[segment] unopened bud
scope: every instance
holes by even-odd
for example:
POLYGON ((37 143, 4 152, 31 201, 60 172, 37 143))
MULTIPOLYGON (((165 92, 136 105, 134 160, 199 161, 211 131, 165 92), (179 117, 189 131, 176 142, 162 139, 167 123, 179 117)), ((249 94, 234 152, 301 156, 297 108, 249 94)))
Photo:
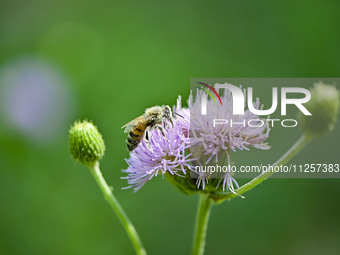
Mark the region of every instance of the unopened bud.
POLYGON ((315 84, 311 91, 311 100, 305 104, 306 108, 311 112, 312 116, 300 115, 300 121, 302 130, 309 136, 319 136, 324 134, 332 130, 334 126, 337 121, 337 117, 339 110, 339 91, 333 86, 325 84, 320 82, 315 84))
POLYGON ((69 131, 69 143, 70 151, 74 159, 88 166, 91 166, 101 159, 104 154, 105 150, 105 146, 104 141, 101 135, 96 127, 91 123, 87 121, 76 121, 73 125, 69 131))

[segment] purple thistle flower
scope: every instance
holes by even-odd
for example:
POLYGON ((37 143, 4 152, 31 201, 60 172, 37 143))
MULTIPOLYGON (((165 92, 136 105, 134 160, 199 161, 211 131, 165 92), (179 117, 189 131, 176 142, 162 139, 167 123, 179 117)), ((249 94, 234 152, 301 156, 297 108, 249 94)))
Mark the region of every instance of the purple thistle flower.
POLYGON ((123 178, 128 180, 129 188, 133 187, 135 191, 139 190, 144 184, 155 176, 160 175, 164 176, 167 172, 173 175, 184 176, 187 172, 188 167, 190 167, 189 162, 193 160, 190 158, 191 154, 187 154, 186 150, 189 146, 189 138, 188 136, 189 122, 187 118, 189 114, 188 109, 182 109, 181 107, 180 96, 177 102, 177 106, 173 109, 183 117, 174 118, 173 122, 173 126, 169 125, 164 130, 164 136, 158 129, 152 128, 149 133, 150 144, 148 145, 145 139, 143 139, 135 150, 130 153, 130 158, 126 160, 129 166, 124 172, 128 173, 128 176, 123 178))
MULTIPOLYGON (((260 149, 269 149, 269 145, 265 142, 269 135, 269 127, 267 123, 260 127, 253 127, 248 124, 248 120, 252 120, 253 124, 261 120, 258 116, 246 110, 244 115, 233 115, 233 103, 231 94, 227 89, 221 98, 223 106, 216 104, 211 100, 207 101, 207 115, 201 115, 201 97, 206 95, 204 91, 198 90, 195 101, 191 93, 188 103, 190 108, 182 108, 181 103, 181 97, 178 98, 176 106, 173 107, 173 111, 181 116, 174 118, 173 125, 163 125, 165 137, 158 129, 152 128, 149 133, 149 145, 144 138, 135 150, 130 153, 130 158, 126 160, 128 168, 122 171, 128 173, 128 176, 123 178, 128 180, 129 188, 134 188, 135 191, 139 190, 143 185, 155 176, 159 175, 163 176, 168 173, 172 176, 176 176, 182 178, 189 178, 188 172, 192 174, 189 176, 196 179, 196 188, 194 183, 194 190, 199 189, 206 190, 207 185, 217 191, 219 185, 222 185, 222 189, 235 193, 235 188, 239 187, 236 181, 228 171, 217 177, 219 180, 210 186, 209 182, 212 177, 210 173, 196 171, 195 166, 207 165, 215 159, 215 162, 224 165, 230 165, 230 153, 239 150, 248 150, 252 147, 260 149), (233 125, 226 123, 213 127, 213 119, 226 119, 235 124, 233 125)), ((257 109, 261 107, 258 98, 253 107, 257 109)), ((193 183, 183 181, 185 185, 193 183)))
MULTIPOLYGON (((208 111, 206 115, 201 115, 201 99, 205 92, 199 90, 195 101, 191 93, 189 100, 189 106, 191 118, 190 128, 193 134, 191 141, 192 146, 197 145, 202 145, 204 153, 211 156, 207 160, 207 164, 214 156, 217 163, 218 159, 218 154, 221 150, 226 151, 230 148, 234 152, 238 150, 249 150, 249 147, 254 147, 260 149, 267 149, 271 148, 264 142, 268 138, 270 129, 268 123, 260 127, 252 127, 248 125, 248 120, 255 120, 260 121, 259 117, 248 110, 246 110, 244 115, 233 115, 233 102, 231 94, 228 90, 225 90, 224 96, 221 97, 223 105, 215 105, 212 100, 208 100, 207 104, 208 111), (229 121, 229 123, 221 124, 213 126, 214 119, 224 119, 229 121), (234 122, 234 125, 229 124, 234 122)), ((260 105, 258 98, 253 108, 259 109, 260 105)))
MULTIPOLYGON (((267 122, 262 127, 252 127, 247 123, 250 119, 254 125, 262 120, 259 117, 246 109, 244 115, 233 115, 233 101, 232 96, 229 90, 225 90, 224 94, 221 98, 223 106, 216 104, 211 100, 207 100, 207 115, 201 115, 201 102, 202 96, 206 96, 206 93, 198 89, 195 101, 191 93, 189 100, 190 118, 191 146, 191 150, 196 158, 200 159, 199 165, 208 164, 214 158, 216 163, 225 164, 230 164, 229 156, 231 151, 235 152, 238 150, 247 150, 251 147, 265 150, 271 148, 265 142, 269 135, 269 126, 267 122), (229 122, 213 126, 214 119, 221 119, 226 120, 229 122)), ((229 172, 226 172, 218 184, 222 183, 223 190, 229 190, 234 193, 234 184, 238 189, 238 185, 229 172)), ((207 176, 201 173, 198 179, 198 184, 204 188, 204 182, 207 182, 207 176)), ((257 109, 261 108, 258 98, 253 107, 257 109)))

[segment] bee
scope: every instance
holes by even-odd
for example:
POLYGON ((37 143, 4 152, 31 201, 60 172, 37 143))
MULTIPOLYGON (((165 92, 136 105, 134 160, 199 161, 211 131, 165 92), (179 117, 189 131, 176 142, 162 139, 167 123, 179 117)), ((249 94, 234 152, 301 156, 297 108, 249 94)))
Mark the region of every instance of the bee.
POLYGON ((124 133, 128 133, 128 136, 126 140, 127 146, 128 151, 133 151, 138 145, 144 136, 145 133, 145 138, 148 143, 149 141, 149 130, 152 128, 158 128, 161 132, 164 137, 165 137, 162 125, 163 120, 168 120, 173 126, 173 117, 171 109, 167 104, 162 106, 155 106, 146 109, 144 114, 140 116, 128 123, 121 128, 125 128, 124 133))

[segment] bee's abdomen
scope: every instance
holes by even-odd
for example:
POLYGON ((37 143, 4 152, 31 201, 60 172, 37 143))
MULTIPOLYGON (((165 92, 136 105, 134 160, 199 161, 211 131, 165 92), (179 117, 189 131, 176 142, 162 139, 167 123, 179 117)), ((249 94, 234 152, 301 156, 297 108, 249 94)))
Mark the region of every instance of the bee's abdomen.
POLYGON ((127 142, 127 148, 129 151, 133 151, 138 145, 142 138, 144 133, 144 130, 138 129, 134 129, 133 131, 129 132, 126 142, 127 142))

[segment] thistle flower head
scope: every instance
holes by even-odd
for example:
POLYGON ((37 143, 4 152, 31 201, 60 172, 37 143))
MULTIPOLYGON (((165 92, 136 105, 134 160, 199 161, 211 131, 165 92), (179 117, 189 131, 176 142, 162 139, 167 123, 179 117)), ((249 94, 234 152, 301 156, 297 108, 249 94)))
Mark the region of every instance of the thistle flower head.
POLYGON ((85 121, 76 121, 70 129, 69 132, 69 146, 71 154, 75 160, 79 161, 79 162, 88 166, 91 166, 101 159, 104 154, 105 150, 105 146, 104 141, 101 135, 98 130, 91 122, 85 121))
POLYGON ((302 130, 308 135, 313 136, 319 136, 324 134, 332 130, 337 120, 337 114, 338 116, 340 102, 339 95, 339 91, 333 86, 325 84, 321 82, 315 84, 311 91, 311 100, 305 105, 307 109, 311 112, 312 116, 307 116, 300 114, 299 119, 300 117, 301 126, 302 130))
MULTIPOLYGON (((244 150, 248 150, 252 147, 265 150, 270 148, 266 142, 265 142, 269 135, 269 127, 267 123, 259 127, 254 127, 249 125, 249 119, 253 123, 257 123, 261 121, 259 117, 248 110, 245 110, 245 115, 233 115, 233 100, 229 90, 225 90, 224 94, 221 98, 223 105, 215 104, 212 100, 208 100, 207 105, 208 110, 206 115, 201 115, 201 98, 206 93, 198 89, 196 99, 194 101, 192 93, 189 99, 189 106, 191 117, 191 121, 190 126, 192 134, 191 144, 193 146, 197 145, 202 147, 202 152, 208 157, 205 163, 209 163, 214 157, 216 162, 218 162, 219 152, 224 151, 228 153, 231 151, 244 150), (224 120, 226 121, 215 126, 213 124, 216 119, 224 120)), ((261 106, 258 98, 254 104, 254 108, 259 109, 261 106)))
MULTIPOLYGON (((236 122, 241 122, 241 117, 235 117, 232 113, 232 99, 230 93, 226 92, 222 98, 223 107, 216 105, 209 101, 208 106, 209 110, 207 115, 202 117, 200 113, 201 107, 199 103, 203 92, 199 92, 195 101, 191 95, 189 99, 189 108, 182 108, 181 103, 181 98, 178 99, 173 111, 182 117, 175 117, 173 127, 164 127, 164 136, 158 129, 152 128, 149 133, 150 144, 143 138, 135 150, 130 153, 130 158, 126 160, 128 167, 124 172, 128 173, 128 176, 124 177, 135 191, 139 190, 143 185, 155 176, 160 175, 164 176, 181 190, 188 194, 199 191, 201 189, 205 192, 216 191, 221 184, 223 190, 229 190, 233 192, 239 186, 230 173, 226 173, 214 182, 210 181, 211 175, 196 171, 195 166, 209 163, 214 158, 216 162, 223 164, 230 163, 229 154, 234 151, 241 150, 248 150, 252 147, 263 149, 268 149, 269 147, 265 141, 268 137, 269 129, 267 125, 259 128, 255 128, 245 124, 245 126, 237 125, 231 127, 227 125, 222 125, 217 128, 212 127, 212 120, 215 118, 229 118, 236 122)), ((258 116, 246 111, 243 117, 246 121, 250 119, 260 120, 258 116)), ((260 107, 259 101, 257 100, 255 107, 260 107)))
MULTIPOLYGON (((239 150, 248 150, 252 147, 259 149, 266 150, 271 147, 265 142, 269 135, 269 127, 268 123, 263 121, 256 115, 245 109, 244 115, 233 115, 233 99, 229 90, 225 90, 221 98, 222 104, 217 104, 212 100, 207 100, 207 111, 206 115, 202 115, 201 110, 201 104, 202 98, 207 93, 201 90, 197 90, 196 98, 191 94, 189 98, 191 142, 191 149, 193 156, 200 159, 197 163, 200 165, 208 164, 212 161, 219 164, 230 165, 230 153, 239 150), (214 120, 224 120, 218 125, 214 125, 214 120), (248 125, 250 120, 254 126, 248 125), (256 127, 253 124, 257 122, 256 127), (263 124, 262 126, 257 123, 263 124)), ((227 190, 234 191, 234 184, 237 189, 239 185, 228 171, 221 178, 217 185, 222 184, 223 190, 227 190)), ((204 187, 210 177, 205 173, 198 173, 198 186, 204 187)), ((255 110, 262 107, 258 98, 254 105, 255 110)))
POLYGON ((166 174, 184 177, 187 173, 187 169, 191 160, 190 158, 191 154, 187 154, 185 150, 189 147, 188 126, 185 122, 188 121, 184 116, 188 115, 187 110, 182 110, 179 97, 177 105, 174 110, 183 117, 174 118, 173 125, 164 129, 164 137, 160 130, 152 128, 149 133, 149 143, 144 139, 140 142, 137 148, 130 153, 130 158, 126 160, 128 167, 124 172, 128 173, 128 176, 123 178, 127 179, 130 185, 128 188, 133 187, 135 191, 139 190, 147 181, 158 175, 165 176, 166 174))

